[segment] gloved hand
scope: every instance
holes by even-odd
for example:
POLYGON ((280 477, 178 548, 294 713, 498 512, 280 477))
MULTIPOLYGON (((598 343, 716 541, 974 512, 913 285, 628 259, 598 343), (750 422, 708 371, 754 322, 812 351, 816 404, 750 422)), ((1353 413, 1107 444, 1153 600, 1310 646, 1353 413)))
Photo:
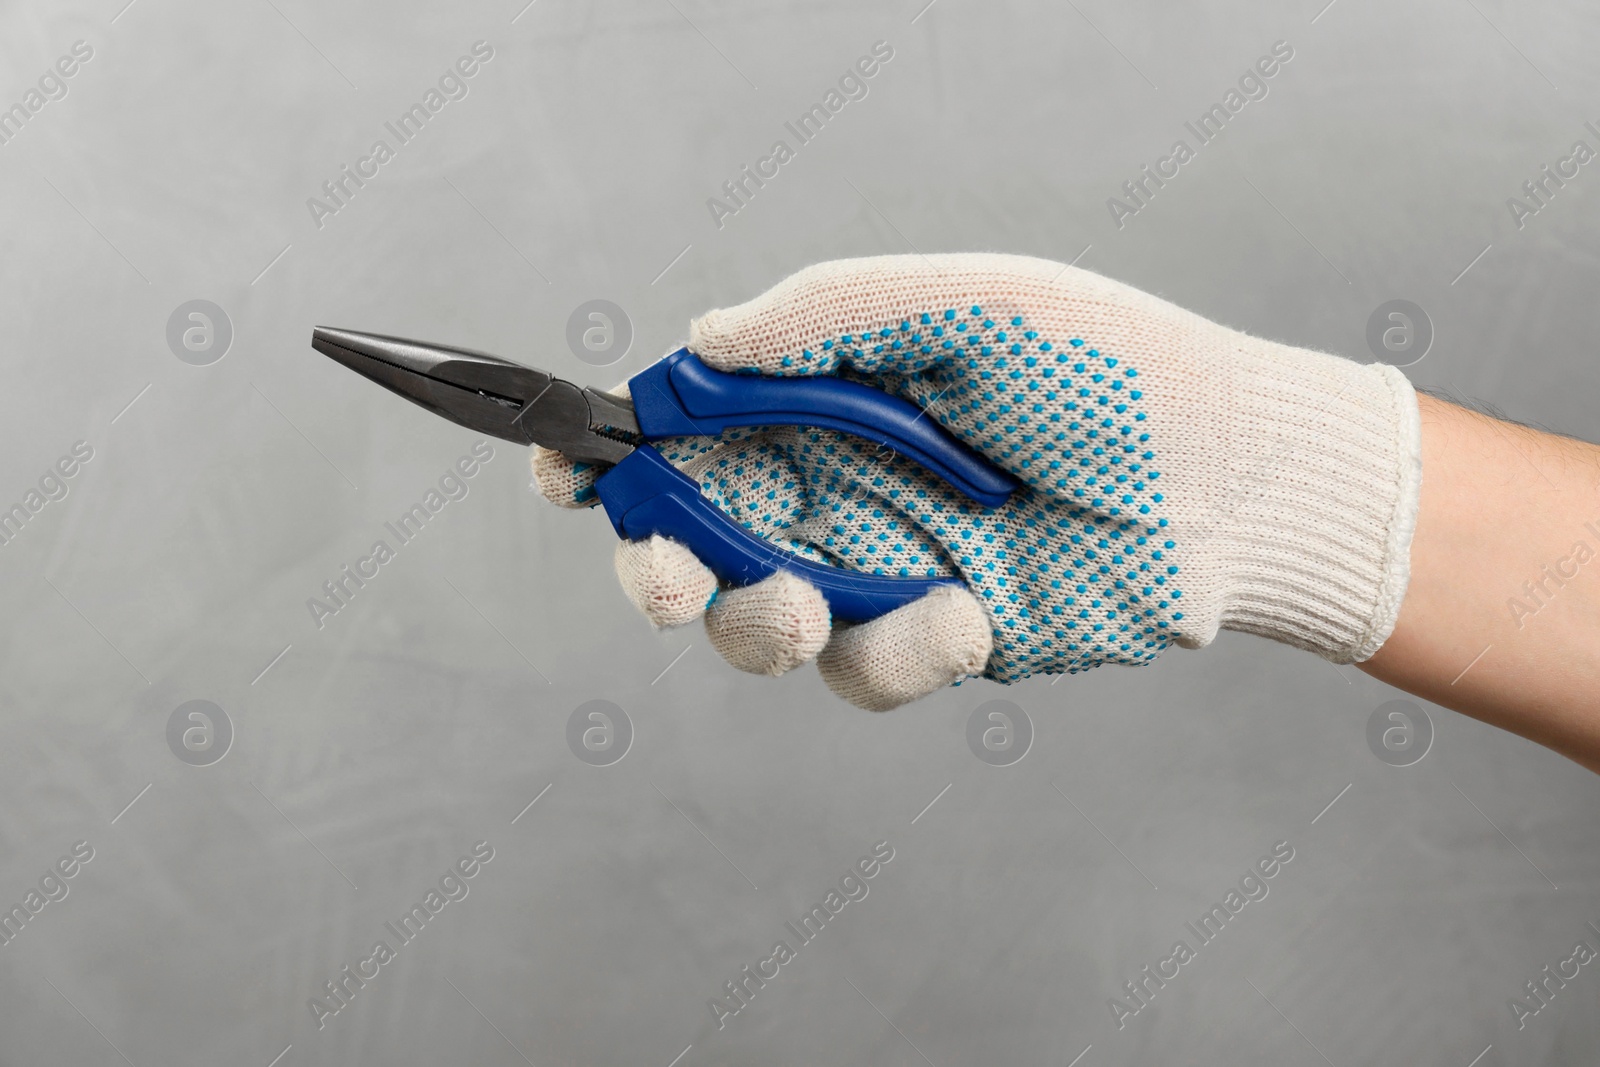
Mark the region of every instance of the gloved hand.
MULTIPOLYGON (((1406 587, 1421 474, 1416 397, 1403 373, 1250 337, 1088 271, 1025 257, 967 254, 849 259, 806 268, 748 303, 708 313, 691 324, 689 348, 711 367, 776 375, 839 374, 915 401, 945 428, 1025 482, 1004 507, 986 511, 913 464, 850 436, 813 429, 758 429, 658 442, 657 448, 733 518, 788 550, 845 567, 890 574, 957 574, 965 580, 868 623, 834 625, 817 589, 787 572, 740 589, 725 589, 685 547, 662 538, 618 544, 615 566, 627 596, 658 626, 677 626, 703 615, 712 645, 740 670, 777 675, 815 658, 829 687, 857 706, 883 711, 975 674, 1004 682, 1109 663, 1145 664, 1170 643, 1201 648, 1222 628, 1257 633, 1348 664, 1373 655, 1393 628, 1406 587)), ((534 480, 546 497, 565 506, 591 506, 598 471, 535 448, 534 480)))

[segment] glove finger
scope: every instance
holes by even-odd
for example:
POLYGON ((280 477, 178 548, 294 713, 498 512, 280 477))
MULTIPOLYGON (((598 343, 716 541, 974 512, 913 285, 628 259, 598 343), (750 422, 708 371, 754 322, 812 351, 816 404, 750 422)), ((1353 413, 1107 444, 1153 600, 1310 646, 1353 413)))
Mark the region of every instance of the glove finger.
POLYGON ((656 534, 647 540, 618 542, 614 558, 616 573, 625 595, 655 627, 664 628, 682 625, 702 615, 718 595, 718 584, 714 575, 685 546, 656 534))
POLYGON ((606 469, 592 464, 576 463, 559 452, 535 444, 532 448, 531 464, 534 486, 548 500, 561 507, 577 509, 594 506, 598 499, 593 483, 606 469))
POLYGON ((748 673, 778 676, 815 658, 829 640, 831 619, 825 598, 813 585, 790 573, 781 571, 753 585, 722 590, 706 614, 706 629, 712 645, 732 666, 748 673))
MULTIPOLYGON (((579 463, 569 459, 559 452, 534 444, 530 459, 534 486, 545 498, 561 507, 575 509, 592 507, 598 500, 593 484, 608 468, 591 464, 579 463)), ((624 383, 608 392, 612 395, 627 399, 629 395, 628 383, 624 383)))
POLYGON ((951 585, 938 588, 922 598, 867 623, 839 627, 818 657, 819 672, 831 690, 850 703, 870 711, 885 711, 917 699, 983 671, 993 649, 993 634, 989 618, 972 592, 961 586, 951 585))

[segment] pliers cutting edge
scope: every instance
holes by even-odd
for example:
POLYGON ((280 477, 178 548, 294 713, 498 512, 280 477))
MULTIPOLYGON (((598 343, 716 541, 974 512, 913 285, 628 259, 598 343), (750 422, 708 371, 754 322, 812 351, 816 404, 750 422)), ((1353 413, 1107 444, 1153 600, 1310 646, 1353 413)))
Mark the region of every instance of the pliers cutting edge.
POLYGON ((712 435, 733 427, 798 426, 840 431, 874 442, 916 462, 985 508, 1000 507, 1020 483, 947 433, 914 404, 861 383, 834 377, 770 377, 719 372, 682 347, 629 380, 631 401, 577 385, 537 369, 479 352, 368 333, 320 327, 313 331, 314 349, 423 407, 468 428, 525 445, 539 444, 578 462, 611 466, 595 483, 596 494, 620 537, 637 540, 659 534, 684 544, 724 582, 736 586, 750 585, 782 569, 796 574, 820 589, 836 619, 859 622, 875 618, 960 578, 891 576, 818 563, 781 549, 738 524, 701 495, 699 487, 647 443, 667 437, 712 435))

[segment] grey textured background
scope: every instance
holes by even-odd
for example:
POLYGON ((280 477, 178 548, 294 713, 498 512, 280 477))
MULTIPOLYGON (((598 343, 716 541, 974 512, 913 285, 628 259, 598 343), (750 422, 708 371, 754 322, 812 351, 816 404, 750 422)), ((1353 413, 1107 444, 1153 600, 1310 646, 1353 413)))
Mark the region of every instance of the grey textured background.
POLYGON ((95 55, 0 153, 0 499, 9 507, 80 438, 95 457, 0 553, 0 904, 14 904, 76 840, 96 855, 0 954, 0 1063, 151 1064, 1135 1064, 1593 1063, 1600 1052, 1600 974, 1591 966, 1519 1032, 1507 1001, 1600 921, 1600 781, 1554 754, 1434 707, 1434 747, 1416 766, 1388 767, 1366 747, 1367 716, 1395 694, 1357 671, 1231 634, 1203 653, 1172 651, 1151 669, 958 688, 884 717, 843 707, 808 669, 774 682, 723 666, 697 627, 655 635, 615 591, 605 519, 553 510, 530 494, 524 455, 506 444, 421 536, 319 631, 304 602, 434 484, 476 436, 403 405, 308 349, 312 324, 345 325, 473 345, 608 386, 669 349, 701 309, 744 299, 808 262, 854 254, 989 248, 1073 260, 1255 333, 1364 358, 1367 315, 1391 297, 1418 301, 1438 331, 1413 380, 1492 400, 1516 417, 1598 437, 1595 165, 1518 230, 1504 202, 1600 119, 1600 14, 1586 4, 1482 0, 1118 3, 675 0, 316 4, 306 0, 98 0, 0 9, 0 106, 10 106, 80 38, 95 55), (896 50, 869 90, 719 231, 705 200, 880 38, 896 50), (1269 89, 1120 231, 1104 204, 1280 38, 1296 51, 1269 89), (720 1032, 706 1004, 877 840, 897 851, 870 888, 720 1032), (307 1002, 480 839, 496 850, 470 889, 319 1030, 307 1002), (1121 1031, 1106 1003, 1279 839, 1296 859, 1121 1031), (479 39, 495 58, 320 230, 304 204, 479 39), (596 296, 627 308, 637 335, 624 362, 596 371, 566 351, 568 313, 596 296), (597 697, 625 708, 637 733, 627 758, 605 769, 580 763, 564 741, 572 709, 597 697), (998 696, 1027 709, 1037 736, 1022 762, 996 769, 967 750, 968 714, 998 696), (191 367, 167 349, 168 314, 196 297, 224 307, 236 336, 219 363, 191 367), (168 715, 192 698, 220 704, 237 733, 221 762, 190 767, 167 748, 168 715))

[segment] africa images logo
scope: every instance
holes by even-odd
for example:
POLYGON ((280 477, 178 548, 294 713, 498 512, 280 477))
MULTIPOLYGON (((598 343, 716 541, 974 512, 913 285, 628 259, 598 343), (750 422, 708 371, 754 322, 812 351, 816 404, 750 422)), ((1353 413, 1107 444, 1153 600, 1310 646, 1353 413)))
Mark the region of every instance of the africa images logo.
POLYGON ((1269 882, 1295 857, 1295 850, 1289 842, 1280 840, 1238 879, 1236 887, 1230 887, 1225 894, 1195 921, 1184 924, 1196 943, 1193 947, 1184 939, 1176 940, 1169 954, 1152 965, 1146 964, 1134 977, 1122 984, 1127 1000, 1109 997, 1107 1006, 1118 1029, 1123 1029, 1129 1019, 1139 1014, 1152 1003, 1158 992, 1182 973, 1181 969, 1197 958, 1200 949, 1209 944, 1251 903, 1264 900, 1270 892, 1269 882))
POLYGON ((94 55, 94 49, 84 39, 73 42, 68 53, 61 56, 37 80, 36 86, 26 90, 19 101, 0 110, 0 145, 7 144, 23 131, 24 126, 50 102, 62 100, 69 94, 68 82, 94 55))
POLYGON ((322 184, 323 197, 312 196, 305 202, 316 229, 323 229, 326 218, 339 213, 370 180, 378 176, 381 168, 395 158, 399 148, 408 144, 419 135, 431 118, 441 112, 448 102, 465 99, 470 91, 469 83, 496 54, 488 41, 478 40, 470 46, 470 55, 463 55, 440 75, 435 86, 428 87, 419 102, 414 103, 394 121, 384 123, 384 127, 395 143, 383 138, 375 140, 368 153, 357 159, 353 168, 348 164, 342 165, 334 177, 322 184))
POLYGON ((395 942, 391 945, 388 936, 375 941, 369 955, 357 959, 353 966, 346 964, 333 978, 323 982, 323 995, 308 998, 308 1007, 318 1030, 324 1029, 328 1019, 348 1008, 357 994, 398 959, 399 951, 416 939, 451 903, 464 900, 470 892, 470 880, 476 877, 495 856, 495 850, 487 840, 480 840, 473 845, 470 853, 462 856, 439 877, 436 888, 431 885, 417 902, 396 920, 384 922, 384 929, 395 942))
POLYGON ((1244 110, 1248 102, 1264 100, 1270 93, 1269 83, 1295 56, 1294 48, 1284 39, 1273 43, 1268 54, 1263 55, 1237 79, 1237 87, 1228 88, 1219 101, 1200 114, 1194 122, 1186 121, 1183 126, 1196 142, 1192 147, 1186 137, 1178 137, 1167 154, 1157 159, 1153 166, 1145 164, 1138 176, 1121 184, 1126 200, 1112 196, 1105 201, 1112 221, 1120 231, 1125 227, 1127 219, 1147 207, 1159 189, 1179 175, 1181 168, 1195 158, 1201 148, 1221 136, 1230 120, 1244 110))
POLYGON ((396 558, 398 549, 416 539, 431 520, 437 516, 449 503, 464 500, 470 492, 469 482, 494 456, 494 448, 485 440, 472 445, 470 456, 463 456, 437 480, 437 488, 429 488, 420 501, 409 508, 394 522, 384 522, 384 529, 394 538, 395 546, 382 538, 375 541, 368 554, 344 565, 333 578, 324 582, 321 588, 326 600, 314 596, 307 599, 306 605, 312 621, 320 631, 328 618, 340 614, 366 585, 380 574, 382 568, 396 558))
POLYGON ((752 1003, 758 992, 781 974, 781 970, 797 958, 800 950, 820 935, 829 922, 839 915, 849 903, 863 901, 870 892, 869 880, 874 879, 895 856, 895 850, 886 839, 873 844, 870 855, 863 856, 838 879, 838 888, 830 887, 819 903, 814 903, 796 922, 787 920, 784 925, 795 944, 781 938, 775 942, 769 955, 756 961, 754 968, 745 964, 735 977, 723 983, 727 996, 708 999, 708 1006, 718 1030, 725 1028, 728 1019, 739 1014, 752 1003))
POLYGON ((784 123, 784 128, 795 140, 793 147, 784 137, 775 141, 768 154, 757 159, 753 169, 746 163, 733 177, 722 184, 722 197, 712 196, 705 201, 712 220, 719 230, 725 225, 725 219, 738 214, 769 181, 777 177, 782 167, 796 158, 799 149, 819 136, 830 120, 841 112, 849 102, 864 100, 870 91, 869 81, 895 56, 894 47, 884 39, 872 44, 870 54, 862 56, 837 79, 837 88, 830 88, 819 102, 814 104, 795 119, 784 123))

